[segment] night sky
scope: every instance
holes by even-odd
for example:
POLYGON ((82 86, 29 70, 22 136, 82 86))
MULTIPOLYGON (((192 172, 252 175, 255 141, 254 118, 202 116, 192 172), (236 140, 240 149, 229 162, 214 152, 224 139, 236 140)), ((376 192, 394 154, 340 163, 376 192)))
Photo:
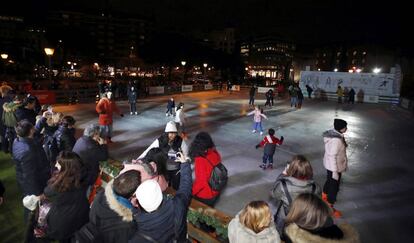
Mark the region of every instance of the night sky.
POLYGON ((412 28, 406 28, 409 15, 407 14, 408 8, 397 1, 381 2, 346 0, 341 1, 327 0, 318 1, 314 0, 285 1, 269 0, 153 0, 146 1, 128 0, 89 0, 47 1, 43 0, 31 1, 31 7, 26 9, 26 13, 16 7, 23 0, 15 0, 11 6, 2 10, 35 17, 42 14, 49 9, 67 9, 81 11, 103 11, 107 9, 114 12, 127 13, 153 19, 157 28, 165 30, 172 30, 185 33, 191 33, 196 31, 203 32, 226 27, 236 27, 241 37, 269 34, 277 34, 302 44, 321 44, 341 41, 368 44, 382 44, 394 47, 409 47, 413 39, 408 32, 412 28))

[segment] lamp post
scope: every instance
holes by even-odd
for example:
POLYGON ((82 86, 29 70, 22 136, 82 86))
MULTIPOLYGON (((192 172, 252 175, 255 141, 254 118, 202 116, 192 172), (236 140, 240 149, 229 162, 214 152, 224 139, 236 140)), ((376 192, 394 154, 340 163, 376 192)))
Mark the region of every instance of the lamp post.
POLYGON ((4 53, 3 53, 0 55, 2 59, 3 59, 5 64, 4 65, 4 75, 6 75, 6 59, 8 58, 8 54, 4 53))
POLYGON ((48 56, 49 66, 49 79, 50 83, 52 81, 51 66, 51 56, 53 56, 55 50, 52 48, 44 48, 44 51, 47 56, 48 56))
POLYGON ((183 83, 184 85, 185 78, 185 74, 186 70, 185 69, 186 61, 181 61, 181 65, 182 65, 184 70, 183 73, 183 83))
POLYGON ((203 64, 204 70, 204 78, 206 81, 206 73, 208 64, 206 63, 203 64))

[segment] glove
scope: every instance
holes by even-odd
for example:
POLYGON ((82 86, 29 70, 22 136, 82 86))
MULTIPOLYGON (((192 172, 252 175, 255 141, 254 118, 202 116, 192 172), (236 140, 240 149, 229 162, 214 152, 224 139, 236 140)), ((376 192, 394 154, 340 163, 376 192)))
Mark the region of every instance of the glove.
POLYGON ((333 179, 338 181, 339 179, 339 173, 335 171, 332 172, 332 177, 333 179))
POLYGON ((124 114, 120 114, 121 117, 124 117, 124 114))
POLYGON ((259 144, 254 147, 257 149, 261 146, 259 144))

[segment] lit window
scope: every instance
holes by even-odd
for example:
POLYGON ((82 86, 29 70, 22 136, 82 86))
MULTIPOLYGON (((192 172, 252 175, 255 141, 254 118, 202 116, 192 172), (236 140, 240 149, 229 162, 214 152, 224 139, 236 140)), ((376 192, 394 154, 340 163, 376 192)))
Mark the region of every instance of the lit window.
POLYGON ((357 53, 357 51, 354 51, 353 53, 354 57, 357 53))
POLYGON ((363 54, 364 55, 366 55, 368 53, 364 51, 363 54))

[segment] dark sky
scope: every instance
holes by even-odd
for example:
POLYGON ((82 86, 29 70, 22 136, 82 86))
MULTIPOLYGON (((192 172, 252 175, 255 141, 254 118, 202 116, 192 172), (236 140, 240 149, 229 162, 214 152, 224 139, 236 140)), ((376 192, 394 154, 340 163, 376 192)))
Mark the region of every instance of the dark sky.
MULTIPOLYGON (((413 39, 408 33, 412 28, 405 29, 409 8, 396 1, 379 2, 348 0, 339 1, 331 0, 300 0, 296 1, 288 0, 283 1, 273 0, 152 0, 145 1, 135 0, 78 0, 60 1, 32 0, 28 13, 37 15, 46 9, 69 9, 82 11, 87 10, 99 11, 108 8, 114 11, 140 15, 153 18, 157 27, 185 32, 204 31, 226 27, 237 27, 241 36, 256 35, 272 33, 292 38, 297 42, 314 44, 341 41, 354 41, 368 43, 376 43, 397 46, 409 45, 413 39)), ((15 5, 24 0, 13 0, 15 5)))

